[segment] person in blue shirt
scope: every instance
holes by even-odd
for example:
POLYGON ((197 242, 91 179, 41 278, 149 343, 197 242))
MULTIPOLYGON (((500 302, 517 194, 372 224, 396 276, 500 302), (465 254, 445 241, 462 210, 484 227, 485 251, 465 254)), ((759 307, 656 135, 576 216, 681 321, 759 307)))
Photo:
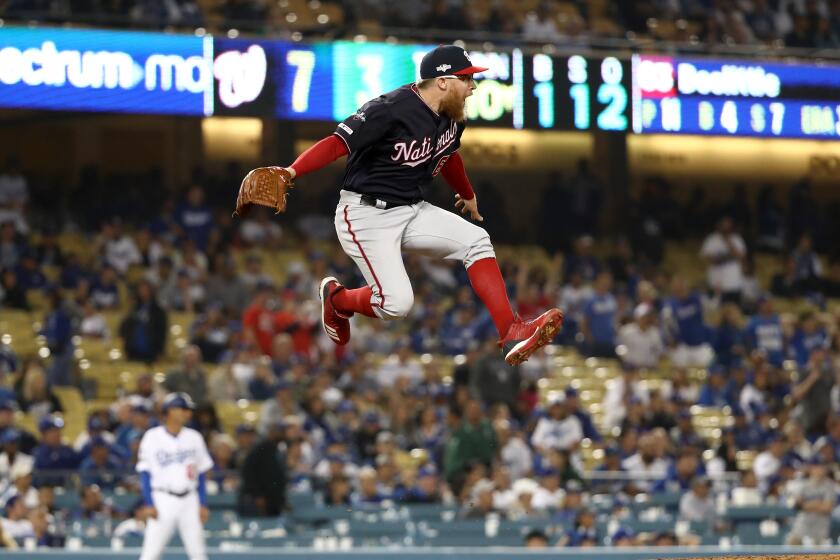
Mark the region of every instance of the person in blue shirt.
POLYGON ((672 353, 672 361, 677 367, 700 366, 706 366, 713 357, 713 352, 709 342, 709 329, 704 322, 703 311, 703 303, 700 295, 695 292, 690 292, 685 278, 676 275, 672 282, 672 297, 666 300, 663 310, 663 314, 669 327, 670 333, 676 343, 676 347, 672 353))
POLYGON ((146 431, 157 424, 151 420, 151 412, 149 408, 145 403, 138 401, 132 407, 131 415, 129 423, 123 424, 116 429, 115 436, 115 445, 122 447, 120 448, 130 449, 131 443, 143 435, 146 431))
POLYGON ((79 466, 79 457, 72 448, 61 443, 62 431, 65 422, 59 417, 51 415, 45 415, 38 424, 42 443, 35 447, 33 451, 34 463, 34 469, 37 474, 35 482, 35 486, 64 486, 67 474, 57 475, 50 475, 48 471, 73 471, 79 466))
POLYGON ((117 281, 117 273, 115 269, 109 265, 105 265, 90 289, 90 297, 97 309, 115 309, 119 307, 120 302, 117 281))
POLYGON ((716 366, 709 371, 707 379, 701 389, 698 399, 697 404, 701 406, 714 407, 721 408, 725 406, 732 406, 736 404, 732 399, 732 395, 727 384, 726 376, 722 366, 716 366))
POLYGON ((790 352, 800 368, 804 368, 808 364, 811 353, 814 349, 821 348, 827 348, 829 345, 829 338, 825 329, 819 322, 815 313, 807 311, 800 315, 799 321, 790 343, 790 352))
POLYGON ((701 476, 705 475, 705 468, 693 449, 682 449, 676 460, 670 464, 664 478, 656 482, 651 490, 654 492, 669 492, 686 491, 690 488, 692 480, 697 476, 701 476))
POLYGON ((46 344, 50 351, 51 362, 47 370, 50 385, 66 386, 71 384, 71 378, 73 366, 74 351, 72 317, 65 307, 60 289, 56 288, 51 291, 48 296, 51 308, 44 321, 43 327, 40 334, 46 338, 46 344))
POLYGON ((733 412, 734 420, 733 430, 735 443, 738 450, 752 450, 760 448, 768 439, 768 432, 757 423, 748 423, 745 412, 739 408, 734 408, 733 412))
POLYGON ((426 465, 418 470, 416 484, 407 490, 403 500, 409 503, 440 503, 441 499, 439 490, 440 486, 437 469, 432 465, 426 465))
POLYGON ((186 202, 180 205, 175 212, 176 221, 183 231, 186 237, 194 242, 197 248, 202 251, 206 251, 211 233, 214 227, 213 213, 204 201, 205 195, 201 187, 196 185, 189 189, 186 202))
POLYGON ((118 457, 111 452, 109 444, 103 437, 97 436, 90 441, 90 454, 81 463, 79 467, 81 481, 84 486, 96 485, 104 489, 113 489, 123 477, 124 466, 118 457))
POLYGON ((712 344, 715 355, 715 362, 726 368, 731 367, 735 362, 740 360, 744 352, 745 339, 742 327, 742 318, 739 308, 734 303, 726 303, 721 308, 720 322, 712 332, 712 344))
POLYGON ((616 324, 618 308, 617 300, 610 292, 612 285, 612 278, 610 272, 602 272, 597 275, 594 285, 595 294, 583 307, 583 342, 581 350, 586 355, 600 357, 613 357, 615 353, 616 324))
POLYGON ((764 295, 759 301, 758 314, 749 321, 745 329, 747 347, 752 350, 759 350, 764 353, 769 363, 776 367, 781 367, 785 356, 785 341, 780 318, 774 310, 772 299, 764 295))

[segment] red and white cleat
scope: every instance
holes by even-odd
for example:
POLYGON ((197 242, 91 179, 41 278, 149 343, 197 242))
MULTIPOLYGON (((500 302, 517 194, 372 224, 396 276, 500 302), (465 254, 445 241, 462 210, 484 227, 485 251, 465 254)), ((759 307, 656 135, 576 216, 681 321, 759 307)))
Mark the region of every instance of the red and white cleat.
POLYGON ((319 296, 321 301, 321 320, 324 331, 331 340, 339 345, 346 345, 350 338, 350 328, 349 317, 341 314, 335 310, 331 299, 334 294, 340 290, 346 289, 337 281, 336 277, 325 277, 320 284, 319 296))
POLYGON ((563 326, 564 314, 558 309, 554 308, 547 311, 535 319, 528 321, 524 321, 518 317, 509 328, 505 336, 499 343, 505 354, 505 361, 510 365, 518 365, 524 362, 536 351, 550 342, 563 326))

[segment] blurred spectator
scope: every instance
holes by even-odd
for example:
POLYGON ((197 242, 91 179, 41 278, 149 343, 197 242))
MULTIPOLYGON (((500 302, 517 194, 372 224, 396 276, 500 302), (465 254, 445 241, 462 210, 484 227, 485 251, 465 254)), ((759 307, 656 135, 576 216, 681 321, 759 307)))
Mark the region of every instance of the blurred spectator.
POLYGON ((275 289, 271 283, 260 283, 257 287, 256 295, 251 303, 244 312, 242 318, 242 324, 250 339, 256 341, 263 353, 267 355, 271 355, 271 343, 276 332, 274 304, 272 298, 275 289))
POLYGON ((132 238, 122 232, 122 224, 117 220, 103 224, 100 236, 96 239, 96 244, 105 264, 114 268, 119 274, 124 275, 132 265, 140 264, 142 260, 141 254, 132 238))
POLYGON ((465 404, 462 423, 454 430, 446 448, 444 461, 445 471, 445 477, 456 493, 460 493, 467 467, 473 460, 489 466, 496 453, 497 445, 495 433, 489 420, 485 417, 480 403, 475 400, 470 400, 465 404))
MULTIPOLYGON (((757 248, 779 253, 785 248, 785 220, 783 210, 775 198, 775 190, 770 186, 763 186, 757 197, 757 248)), ((767 0, 759 0, 765 2, 767 0)))
POLYGON ((167 373, 163 386, 168 392, 186 392, 198 406, 208 403, 209 399, 207 384, 207 375, 201 364, 201 351, 196 345, 189 345, 182 352, 182 358, 180 367, 172 370, 167 373))
POLYGON ((247 218, 242 221, 239 228, 242 239, 247 244, 270 250, 278 248, 282 237, 282 228, 275 222, 271 220, 271 216, 266 208, 255 208, 248 214, 247 218))
POLYGON ((61 443, 64 422, 60 417, 48 415, 41 419, 39 423, 39 430, 41 434, 41 442, 33 451, 35 471, 39 474, 35 484, 65 486, 67 471, 75 470, 79 464, 79 457, 72 448, 61 443), (65 471, 64 474, 54 475, 49 475, 49 471, 65 471))
POLYGON ((72 317, 67 309, 60 289, 55 288, 48 294, 50 305, 50 310, 45 318, 43 327, 40 334, 46 338, 46 344, 50 352, 51 361, 47 369, 50 385, 63 386, 71 386, 74 362, 74 350, 72 317))
POLYGON ((293 394, 291 385, 286 379, 279 379, 274 385, 272 390, 273 398, 266 400, 261 407, 259 421, 258 425, 260 433, 266 434, 272 425, 276 425, 284 421, 288 416, 299 413, 301 409, 293 394))
POLYGON ((711 346, 708 342, 709 332, 703 317, 704 310, 702 298, 699 294, 690 292, 687 281, 682 276, 675 276, 672 282, 672 298, 665 303, 663 314, 667 325, 672 331, 676 346, 671 353, 671 360, 677 367, 698 366, 704 367, 711 361, 714 356, 711 346))
POLYGON ((812 239, 810 234, 806 232, 801 235, 795 250, 792 255, 794 270, 794 281, 796 291, 801 294, 806 294, 820 290, 823 273, 822 265, 813 247, 812 239))
POLYGON ((16 155, 10 154, 6 159, 4 168, 0 176, 0 210, 4 210, 8 211, 19 219, 23 218, 29 198, 28 185, 27 180, 21 171, 20 161, 16 155))
POLYGON ((24 371, 21 389, 19 393, 18 402, 22 411, 38 419, 52 413, 62 413, 63 409, 59 400, 49 387, 46 376, 41 366, 36 362, 30 362, 24 371))
POLYGON ((34 458, 20 450, 20 445, 22 437, 22 433, 17 428, 10 428, 5 430, 0 430, 0 463, 0 488, 2 488, 5 481, 12 481, 11 473, 14 468, 24 469, 28 466, 30 470, 34 464, 34 458))
POLYGON ((819 458, 810 463, 807 480, 800 484, 793 495, 798 513, 786 540, 787 544, 797 545, 806 544, 821 545, 828 542, 830 537, 831 514, 836 504, 838 493, 833 480, 828 476, 829 470, 828 465, 822 463, 819 458))
POLYGON ((742 237, 734 231, 734 225, 731 217, 725 216, 719 221, 716 231, 711 234, 704 240, 700 254, 708 264, 707 273, 707 282, 710 290, 721 295, 724 301, 740 302, 743 285, 743 260, 746 256, 746 245, 742 237))
POLYGON ((753 470, 759 483, 759 487, 766 491, 769 485, 770 480, 779 470, 782 466, 782 460, 787 450, 787 440, 786 436, 773 433, 769 439, 767 449, 758 454, 755 458, 753 464, 753 470))
POLYGON ((572 415, 562 394, 550 398, 547 414, 538 421, 531 438, 531 445, 540 453, 545 454, 552 449, 560 449, 566 451, 575 450, 583 437, 582 425, 576 416, 572 415))
POLYGON ((801 423, 807 435, 814 437, 825 430, 826 421, 831 412, 831 393, 835 383, 835 369, 828 353, 822 349, 816 349, 811 352, 808 364, 803 373, 807 372, 798 384, 794 386, 790 397, 795 406, 793 412, 794 417, 801 423))
POLYGON ((584 283, 590 283, 595 281, 601 271, 601 265, 598 259, 592 254, 594 242, 593 238, 588 235, 584 235, 575 240, 573 249, 573 253, 569 254, 564 261, 563 277, 564 283, 569 283, 574 274, 579 274, 584 283))
POLYGON ((590 414, 584 410, 579 400, 578 391, 571 386, 567 386, 564 391, 566 405, 571 414, 577 418, 580 422, 583 430, 583 437, 589 439, 594 442, 601 442, 603 439, 590 414))
POLYGON ((27 509, 32 509, 38 507, 39 503, 39 491, 32 486, 32 482, 33 462, 20 462, 12 468, 9 474, 9 484, 0 495, 0 507, 6 507, 14 497, 21 500, 27 509))
POLYGON ((207 301, 216 303, 226 311, 237 317, 241 315, 248 303, 249 297, 249 289, 239 274, 235 259, 231 255, 220 252, 213 256, 211 269, 205 284, 207 301))
POLYGON ((768 296, 763 296, 759 301, 758 312, 747 324, 744 331, 746 348, 760 351, 769 363, 776 367, 781 367, 785 356, 786 349, 785 338, 780 318, 775 311, 772 299, 768 296))
POLYGON ((668 471, 669 463, 665 457, 662 442, 651 432, 640 437, 638 441, 638 450, 635 454, 624 459, 621 465, 623 470, 637 475, 638 479, 634 481, 635 486, 643 491, 649 491, 653 486, 653 481, 664 479, 668 471))
POLYGON ((141 281, 135 291, 133 310, 124 318, 120 326, 120 335, 124 343, 125 353, 128 359, 150 363, 156 361, 164 352, 168 328, 167 314, 157 303, 152 285, 146 281, 141 281))
POLYGON ((541 549, 548 548, 549 544, 548 538, 544 532, 538 529, 533 529, 526 534, 524 540, 524 547, 529 548, 541 549))
POLYGON ((95 486, 108 490, 115 488, 123 478, 123 466, 120 460, 112 454, 108 443, 103 437, 99 436, 90 441, 89 456, 82 460, 79 469, 82 484, 86 486, 95 486))
POLYGON ((606 384, 606 392, 603 399, 602 408, 604 412, 604 422, 608 429, 620 426, 626 415, 628 405, 633 400, 643 403, 649 402, 649 395, 645 386, 639 378, 639 373, 637 369, 625 364, 622 368, 622 373, 620 377, 609 380, 606 384))
POLYGON ((711 407, 722 408, 725 406, 733 407, 736 403, 730 387, 727 383, 725 373, 720 366, 710 369, 705 383, 701 389, 697 402, 698 405, 711 407))
POLYGON ((0 268, 13 269, 17 266, 23 254, 27 251, 27 247, 24 238, 16 231, 14 222, 4 220, 0 220, 0 268))
POLYGON ((612 285, 612 278, 609 272, 600 272, 596 278, 594 284, 595 293, 591 299, 584 305, 583 312, 584 321, 581 329, 583 336, 581 350, 584 354, 597 357, 611 357, 615 355, 616 329, 618 306, 616 298, 610 292, 612 285))
POLYGON ((218 363, 228 350, 235 335, 236 325, 228 316, 221 304, 211 304, 206 308, 205 312, 197 317, 190 329, 190 341, 199 348, 206 362, 218 363))
POLYGON ((0 302, 3 308, 11 309, 28 310, 30 309, 26 291, 18 282, 17 275, 13 269, 9 268, 7 269, 0 269, 0 302))
POLYGON ((106 265, 101 270, 97 279, 93 284, 90 291, 90 298, 94 305, 99 309, 114 309, 118 308, 120 304, 116 270, 113 267, 106 265))
POLYGON ((175 212, 175 219, 186 237, 192 241, 199 250, 203 251, 207 249, 210 236, 214 226, 212 210, 205 204, 205 197, 203 189, 199 185, 194 185, 188 190, 185 202, 178 207, 175 212))
POLYGON ((234 463, 235 458, 236 444, 234 440, 228 434, 222 433, 216 433, 212 437, 209 449, 214 465, 208 476, 209 480, 214 482, 219 492, 232 492, 239 486, 239 479, 230 472, 236 470, 239 466, 234 463))
POLYGON ((699 476, 692 481, 690 490, 682 495, 679 505, 679 515, 680 519, 688 521, 703 522, 707 524, 710 528, 715 526, 717 515, 716 507, 713 494, 711 492, 711 482, 707 477, 699 476))
POLYGON ((805 311, 800 315, 798 323, 790 342, 790 353, 796 361, 798 367, 803 368, 809 363, 811 353, 815 350, 828 348, 829 344, 829 338, 825 329, 820 323, 815 313, 811 311, 805 311))
POLYGON ((24 429, 16 426, 15 417, 15 413, 19 408, 17 403, 13 397, 6 397, 0 396, 0 438, 7 434, 11 438, 15 437, 15 430, 17 434, 18 447, 22 452, 31 454, 33 448, 37 445, 37 441, 33 435, 24 429))
POLYGON ((22 498, 17 497, 13 497, 5 504, 5 516, 0 518, 0 524, 3 534, 13 539, 23 540, 29 537, 35 537, 34 528, 31 522, 27 517, 28 512, 22 498))
POLYGON ((464 517, 470 519, 484 519, 487 515, 498 512, 494 506, 493 494, 495 489, 495 485, 492 481, 485 478, 477 481, 472 487, 470 493, 471 498, 468 503, 468 508, 464 513, 464 517))
POLYGON ((551 12, 551 8, 552 4, 546 1, 541 1, 537 7, 536 11, 529 12, 526 16, 522 28, 522 39, 527 42, 533 42, 552 43, 561 40, 561 35, 557 29, 556 22, 551 12))
POLYGON ((143 538, 145 531, 145 522, 146 518, 145 507, 142 500, 138 500, 133 506, 130 512, 130 517, 122 521, 114 528, 113 537, 123 539, 133 538, 139 540, 143 538))
POLYGON ((655 310, 650 304, 641 303, 634 310, 634 321, 623 326, 619 330, 617 340, 617 353, 625 365, 634 368, 655 368, 663 354, 665 349, 660 332, 656 324, 655 310))
POLYGON ((286 495, 287 475, 286 458, 279 448, 283 435, 283 428, 280 424, 274 423, 267 427, 264 439, 251 450, 245 460, 241 470, 241 487, 239 493, 237 508, 239 515, 251 517, 275 517, 280 515, 286 510, 286 495))

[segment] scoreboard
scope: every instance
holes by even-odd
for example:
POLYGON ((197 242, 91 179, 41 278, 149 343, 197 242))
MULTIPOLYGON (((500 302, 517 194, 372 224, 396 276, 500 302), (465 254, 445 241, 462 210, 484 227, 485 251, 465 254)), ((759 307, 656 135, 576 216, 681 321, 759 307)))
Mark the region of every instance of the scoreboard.
POLYGON ((579 130, 583 131, 592 130, 623 132, 628 130, 630 122, 631 73, 629 61, 623 61, 615 57, 594 58, 577 55, 566 57, 557 57, 544 54, 536 54, 526 58, 524 74, 525 108, 524 127, 538 129, 579 130))
MULTIPOLYGON (((383 93, 417 80, 421 58, 435 45, 339 41, 309 43, 272 40, 97 30, 0 27, 0 108, 202 116, 223 115, 340 122, 367 101, 383 93)), ((476 77, 476 88, 467 101, 466 113, 470 125, 533 130, 631 132, 642 134, 693 134, 773 138, 840 139, 840 66, 640 54, 627 58, 605 55, 527 53, 518 48, 467 51, 473 63, 489 69, 476 77)))
POLYGON ((840 139, 840 66, 768 63, 758 61, 697 59, 674 57, 637 55, 633 57, 634 131, 640 133, 698 134, 779 138, 840 139))

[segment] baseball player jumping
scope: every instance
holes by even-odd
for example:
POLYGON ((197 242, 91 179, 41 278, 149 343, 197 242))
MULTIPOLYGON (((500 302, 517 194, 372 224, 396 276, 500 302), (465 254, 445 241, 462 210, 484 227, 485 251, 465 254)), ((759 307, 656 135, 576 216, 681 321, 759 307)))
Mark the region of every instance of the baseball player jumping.
POLYGON ((277 206, 278 211, 285 210, 285 190, 294 178, 318 169, 345 155, 348 160, 334 222, 342 248, 357 264, 369 285, 350 290, 330 276, 321 282, 322 321, 325 332, 339 346, 350 340, 349 318, 356 313, 386 320, 406 317, 414 301, 413 291, 401 257, 402 250, 464 262, 472 287, 489 310, 498 331, 506 362, 513 365, 523 362, 552 339, 562 325, 563 313, 554 308, 527 322, 514 315, 489 237, 484 229, 425 201, 425 189, 440 172, 456 193, 455 207, 477 222, 484 221, 478 210, 477 200, 458 151, 465 126, 465 102, 475 88, 474 75, 488 69, 474 66, 463 48, 447 44, 425 54, 420 65, 420 80, 382 95, 366 103, 357 112, 338 124, 335 132, 300 155, 291 166, 254 169, 242 183, 236 212, 250 202, 277 206), (271 191, 270 184, 279 181, 280 196, 264 201, 255 200, 271 191))
POLYGON ((162 410, 165 417, 164 425, 155 427, 147 431, 141 439, 137 468, 140 475, 142 496, 145 504, 148 521, 145 530, 141 560, 158 560, 177 526, 188 557, 192 560, 207 560, 203 526, 209 515, 206 500, 205 473, 212 468, 213 463, 202 437, 198 432, 185 426, 191 417, 194 406, 192 399, 185 393, 170 393, 164 400, 162 410))

